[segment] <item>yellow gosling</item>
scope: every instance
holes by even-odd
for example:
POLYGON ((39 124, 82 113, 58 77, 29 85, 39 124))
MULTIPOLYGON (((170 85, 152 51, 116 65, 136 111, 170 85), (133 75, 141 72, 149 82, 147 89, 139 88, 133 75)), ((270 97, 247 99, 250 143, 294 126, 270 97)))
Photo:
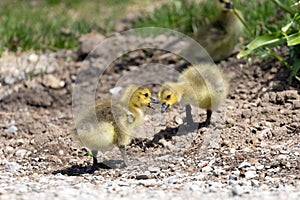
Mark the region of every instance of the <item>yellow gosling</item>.
POLYGON ((180 76, 178 82, 168 82, 164 83, 160 90, 158 95, 159 99, 162 104, 161 112, 164 112, 170 107, 180 102, 186 103, 186 119, 187 123, 193 123, 190 104, 191 105, 208 110, 207 111, 207 118, 205 122, 205 126, 208 126, 210 123, 212 112, 218 109, 225 100, 228 92, 228 83, 222 72, 213 64, 200 64, 196 66, 191 66, 184 70, 180 76))
MULTIPOLYGON (((231 1, 225 0, 219 0, 218 4, 219 12, 219 16, 212 22, 207 25, 208 26, 201 27, 201 31, 197 34, 196 39, 206 50, 215 62, 228 58, 231 55, 234 48, 238 42, 238 38, 240 37, 244 29, 244 27, 242 23, 239 19, 235 14, 233 10, 233 5, 231 1)), ((236 10, 238 14, 242 17, 242 14, 236 10)))
POLYGON ((157 103, 156 100, 151 97, 151 93, 149 89, 143 86, 129 85, 126 89, 120 101, 114 102, 111 98, 98 103, 94 106, 88 109, 87 112, 82 114, 80 118, 76 123, 77 127, 77 131, 75 133, 77 139, 85 146, 92 151, 93 159, 93 167, 96 168, 98 164, 97 157, 98 150, 104 150, 114 145, 118 146, 122 155, 122 157, 126 166, 129 164, 126 155, 125 146, 131 142, 132 131, 138 126, 142 124, 144 119, 144 115, 142 107, 146 106, 151 107, 149 103, 157 103), (94 118, 94 112, 96 115, 96 121, 97 119, 96 127, 93 127, 92 122, 94 118))

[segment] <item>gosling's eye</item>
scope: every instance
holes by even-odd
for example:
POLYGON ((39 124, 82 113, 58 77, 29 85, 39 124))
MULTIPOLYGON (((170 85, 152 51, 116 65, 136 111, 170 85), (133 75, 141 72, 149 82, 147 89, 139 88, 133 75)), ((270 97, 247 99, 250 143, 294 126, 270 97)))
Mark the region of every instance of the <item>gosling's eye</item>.
POLYGON ((166 98, 166 99, 170 99, 171 97, 171 95, 167 95, 166 98))
POLYGON ((147 93, 145 93, 144 96, 147 97, 150 95, 147 93))

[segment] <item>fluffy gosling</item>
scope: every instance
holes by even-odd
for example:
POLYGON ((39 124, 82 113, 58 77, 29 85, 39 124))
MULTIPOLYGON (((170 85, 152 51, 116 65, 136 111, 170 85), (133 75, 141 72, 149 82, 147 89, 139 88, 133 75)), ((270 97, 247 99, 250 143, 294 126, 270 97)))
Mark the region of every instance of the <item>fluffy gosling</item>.
POLYGON ((125 146, 131 142, 131 134, 134 129, 135 128, 143 123, 144 115, 142 108, 143 106, 151 107, 150 103, 158 103, 154 98, 152 98, 150 90, 144 86, 130 85, 126 89, 120 101, 114 102, 111 98, 98 103, 94 106, 88 109, 88 111, 82 115, 76 123, 77 126, 76 137, 84 146, 91 150, 93 157, 93 168, 97 168, 98 164, 97 157, 98 150, 104 150, 114 145, 118 146, 125 164, 128 167, 128 161, 126 155, 125 146), (95 127, 92 122, 95 117, 94 114, 95 112, 97 122, 95 127))
MULTIPOLYGON (((238 41, 239 36, 240 36, 244 29, 243 25, 239 19, 235 14, 233 10, 233 5, 231 1, 225 0, 219 0, 217 6, 219 10, 219 16, 212 22, 207 25, 208 26, 201 27, 201 31, 197 34, 196 38, 199 43, 203 46, 211 57, 215 62, 228 58, 231 54, 238 41)), ((242 17, 240 12, 236 10, 238 14, 242 17)))
POLYGON ((168 108, 180 102, 186 103, 186 120, 188 124, 193 122, 191 111, 191 105, 206 109, 207 111, 207 118, 204 125, 207 126, 210 124, 212 112, 218 109, 224 101, 227 95, 228 91, 228 83, 226 79, 220 70, 215 65, 211 64, 200 64, 196 66, 191 66, 184 70, 180 76, 178 82, 168 82, 164 83, 159 92, 158 95, 160 102, 162 103, 161 112, 165 112, 168 108))

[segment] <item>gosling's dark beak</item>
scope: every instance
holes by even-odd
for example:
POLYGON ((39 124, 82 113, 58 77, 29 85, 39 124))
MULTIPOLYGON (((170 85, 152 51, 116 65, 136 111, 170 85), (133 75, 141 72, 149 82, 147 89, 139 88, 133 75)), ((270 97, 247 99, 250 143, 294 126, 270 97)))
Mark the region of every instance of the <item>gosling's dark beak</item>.
POLYGON ((153 109, 155 108, 151 106, 151 102, 152 103, 158 104, 159 102, 155 99, 152 97, 150 99, 150 103, 148 103, 148 107, 153 109))
POLYGON ((233 8, 233 4, 230 2, 225 2, 225 8, 228 9, 232 9, 233 8))
POLYGON ((165 103, 163 103, 161 109, 162 114, 163 113, 168 109, 168 107, 170 106, 165 103))
POLYGON ((151 99, 150 103, 153 103, 158 104, 159 103, 156 99, 155 100, 152 96, 151 99))

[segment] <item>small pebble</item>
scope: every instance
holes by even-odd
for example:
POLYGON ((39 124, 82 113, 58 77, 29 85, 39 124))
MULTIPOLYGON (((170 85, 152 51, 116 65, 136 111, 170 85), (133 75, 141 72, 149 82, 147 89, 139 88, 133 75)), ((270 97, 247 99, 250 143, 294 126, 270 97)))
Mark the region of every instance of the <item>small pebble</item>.
POLYGON ((253 179, 251 181, 251 185, 254 187, 259 187, 260 185, 260 181, 253 179))
POLYGON ((281 155, 283 154, 279 155, 278 154, 277 160, 282 161, 287 160, 288 155, 287 157, 287 155, 281 155))
POLYGON ((300 101, 294 101, 293 104, 293 109, 296 110, 300 109, 300 101))
POLYGON ((183 123, 183 122, 182 118, 181 118, 177 116, 175 117, 175 121, 178 125, 182 125, 183 123))
POLYGON ((252 165, 248 162, 245 161, 241 163, 238 167, 239 169, 247 167, 250 167, 252 165))
POLYGON ((160 172, 160 168, 159 167, 149 166, 148 169, 151 173, 155 173, 160 172))
POLYGON ((61 88, 65 86, 65 82, 59 79, 53 75, 51 74, 47 74, 49 75, 44 76, 43 83, 43 85, 49 88, 57 89, 61 88))
POLYGON ((235 154, 236 153, 236 149, 232 148, 231 147, 230 152, 231 154, 235 154))
POLYGON ((197 184, 196 184, 192 183, 194 184, 189 184, 189 190, 194 191, 200 190, 200 186, 197 184))
POLYGON ((209 166, 206 166, 202 168, 201 171, 205 173, 211 172, 213 169, 213 168, 209 166))
POLYGON ((231 173, 228 177, 229 180, 236 180, 234 181, 238 180, 237 176, 232 174, 231 173))
POLYGON ((4 83, 8 85, 11 85, 15 83, 15 78, 8 76, 7 75, 4 79, 4 83))
POLYGON ((9 127, 5 129, 4 132, 7 133, 15 133, 19 130, 18 129, 15 125, 9 125, 11 126, 7 126, 9 127))
POLYGON ((280 153, 283 154, 289 154, 290 152, 285 150, 281 150, 280 153))
POLYGON ((27 150, 23 149, 18 149, 15 154, 17 157, 24 158, 27 152, 27 150))
POLYGON ((242 188, 243 187, 241 187, 237 185, 236 185, 232 188, 232 192, 231 190, 233 196, 241 196, 244 192, 242 188))
POLYGON ((264 165, 260 164, 256 164, 255 167, 257 170, 261 170, 264 169, 264 165))
POLYGON ((17 139, 17 145, 20 146, 24 144, 24 139, 17 139))
POLYGON ((265 127, 270 128, 272 128, 272 123, 267 121, 265 122, 264 123, 265 127))
POLYGON ((257 175, 256 171, 254 171, 250 170, 250 171, 245 172, 245 178, 247 179, 251 179, 257 177, 257 175))
POLYGON ((149 179, 145 180, 140 180, 139 183, 146 187, 152 187, 157 185, 157 181, 154 179, 149 179))
POLYGON ((200 164, 199 162, 197 166, 201 168, 207 166, 209 162, 207 161, 201 161, 200 164))
POLYGON ((166 179, 168 183, 169 183, 173 184, 177 182, 178 180, 175 176, 171 176, 166 179))
POLYGON ((10 146, 8 146, 4 149, 4 153, 5 152, 9 154, 11 154, 14 150, 14 148, 10 146))
POLYGON ((118 94, 122 89, 122 87, 118 86, 110 89, 109 88, 109 92, 114 95, 118 94))
POLYGON ((14 162, 7 162, 5 165, 5 170, 8 172, 14 172, 18 170, 19 168, 20 170, 20 165, 18 163, 14 162))
POLYGON ((150 172, 149 171, 145 171, 147 172, 136 175, 136 179, 138 180, 145 179, 149 179, 150 177, 150 172))
POLYGON ((34 54, 30 54, 28 58, 28 61, 31 63, 37 63, 39 59, 39 56, 37 54, 33 53, 34 54))
POLYGON ((64 155, 64 151, 63 150, 59 150, 58 154, 59 152, 59 155, 64 155))

